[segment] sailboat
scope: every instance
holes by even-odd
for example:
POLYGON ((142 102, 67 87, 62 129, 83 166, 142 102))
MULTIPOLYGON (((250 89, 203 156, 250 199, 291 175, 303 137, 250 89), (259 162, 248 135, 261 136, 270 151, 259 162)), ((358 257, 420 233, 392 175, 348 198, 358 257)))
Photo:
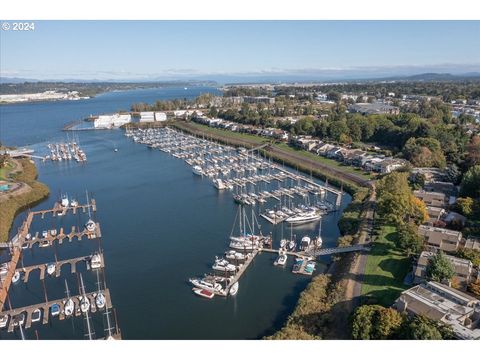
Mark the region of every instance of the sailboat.
POLYGON ((91 218, 90 208, 90 204, 88 196, 88 191, 86 191, 87 202, 87 206, 89 218, 90 219, 86 222, 85 227, 89 232, 94 232, 96 228, 96 224, 95 223, 91 218))
POLYGON ((319 227, 318 236, 316 240, 315 239, 315 243, 314 245, 318 248, 320 248, 322 246, 323 242, 321 235, 321 229, 322 221, 319 222, 319 227))
POLYGON ((68 300, 64 302, 64 313, 67 317, 72 315, 74 311, 75 307, 73 300, 70 297, 70 295, 68 287, 67 280, 65 279, 66 292, 68 300))
POLYGON ((100 287, 100 284, 99 273, 97 270, 97 280, 98 292, 95 298, 95 303, 98 309, 101 309, 105 307, 106 303, 106 299, 104 294, 100 287))
POLYGON ((85 319, 87 327, 87 332, 88 332, 86 336, 88 336, 89 340, 93 340, 93 334, 89 316, 88 311, 90 308, 90 302, 86 295, 83 280, 82 274, 80 273, 81 294, 82 294, 80 301, 80 307, 81 311, 85 314, 85 319))

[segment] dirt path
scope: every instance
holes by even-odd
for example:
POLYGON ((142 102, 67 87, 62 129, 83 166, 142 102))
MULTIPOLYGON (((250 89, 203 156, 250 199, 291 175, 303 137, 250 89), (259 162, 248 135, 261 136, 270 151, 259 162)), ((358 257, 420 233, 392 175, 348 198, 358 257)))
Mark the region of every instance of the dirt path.
MULTIPOLYGON (((361 295, 361 287, 367 260, 368 253, 360 253, 355 259, 350 268, 350 275, 347 281, 345 291, 345 300, 347 301, 350 312, 357 306, 361 295)), ((363 220, 360 229, 360 234, 357 243, 360 244, 365 244, 371 242, 371 236, 374 226, 374 219, 376 199, 376 192, 373 184, 370 196, 363 215, 363 220)))

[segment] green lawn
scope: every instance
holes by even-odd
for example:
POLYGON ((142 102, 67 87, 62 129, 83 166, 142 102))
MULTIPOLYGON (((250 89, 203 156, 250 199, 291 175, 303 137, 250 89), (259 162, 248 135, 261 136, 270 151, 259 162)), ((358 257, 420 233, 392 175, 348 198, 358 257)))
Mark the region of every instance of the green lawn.
POLYGON ((410 259, 400 252, 395 249, 394 240, 397 235, 394 227, 390 226, 384 226, 380 228, 380 232, 368 256, 363 281, 361 292, 367 303, 378 303, 384 306, 390 306, 404 289, 409 288, 403 282, 405 277, 411 268, 411 263, 410 259))
POLYGON ((344 165, 332 159, 329 159, 322 156, 319 156, 308 151, 294 148, 284 143, 279 144, 274 145, 287 151, 304 156, 317 162, 339 170, 348 173, 354 174, 362 177, 368 180, 372 179, 372 175, 368 173, 358 169, 351 166, 344 165))
POLYGON ((2 168, 0 168, 0 180, 7 180, 7 175, 11 170, 13 167, 11 163, 9 162, 8 162, 6 167, 2 168))
POLYGON ((232 131, 215 128, 210 127, 206 125, 199 124, 190 122, 188 123, 188 127, 214 135, 216 135, 232 139, 244 140, 246 141, 253 142, 259 145, 271 141, 268 139, 260 136, 254 135, 235 132, 232 131))

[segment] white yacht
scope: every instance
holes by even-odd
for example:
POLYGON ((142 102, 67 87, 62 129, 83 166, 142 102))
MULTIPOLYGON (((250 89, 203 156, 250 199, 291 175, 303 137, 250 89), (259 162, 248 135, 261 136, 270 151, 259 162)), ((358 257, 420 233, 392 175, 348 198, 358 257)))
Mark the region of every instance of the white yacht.
POLYGON ((92 255, 90 259, 90 265, 91 269, 96 269, 100 268, 102 264, 101 262, 101 258, 100 254, 96 253, 92 255))
POLYGON ((21 273, 17 270, 16 272, 15 270, 14 276, 13 274, 12 281, 13 283, 17 283, 20 279, 21 277, 21 273))
POLYGON ((89 219, 85 225, 85 228, 90 232, 94 232, 96 228, 96 226, 95 222, 91 219, 89 219))
POLYGON ((73 300, 70 298, 65 302, 64 307, 64 312, 66 316, 70 316, 73 314, 75 306, 73 300))
POLYGON ((61 199, 61 206, 64 207, 68 207, 70 203, 67 195, 63 195, 61 199))
POLYGON ((78 205, 78 201, 74 199, 72 199, 70 203, 71 206, 73 207, 77 207, 78 205))
POLYGON ((55 273, 56 268, 56 264, 54 263, 50 263, 48 264, 47 265, 47 274, 51 276, 52 275, 55 273))
POLYGON ((279 266, 285 266, 285 265, 287 261, 287 254, 283 252, 279 252, 279 255, 277 259, 275 260, 274 265, 279 266))
POLYGON ((239 285, 239 284, 240 283, 236 282, 230 287, 229 294, 230 295, 234 296, 238 293, 239 285))
POLYGON ((90 301, 87 296, 82 296, 80 300, 80 308, 83 313, 87 312, 90 308, 90 301))
POLYGON ((213 183, 215 187, 219 190, 223 190, 227 188, 225 184, 222 180, 223 179, 217 178, 213 180, 213 183))
POLYGON ((311 238, 307 236, 305 236, 301 239, 300 248, 302 250, 307 250, 311 243, 311 238))
POLYGON ((5 328, 7 326, 9 317, 8 315, 0 315, 0 329, 3 328, 5 328))
POLYGON ((99 292, 96 297, 95 300, 95 301, 97 308, 102 309, 104 306, 105 308, 106 301, 105 297, 103 293, 104 292, 99 292))
POLYGON ((286 239, 282 239, 280 242, 280 248, 286 248, 287 244, 287 240, 286 239))
POLYGON ((216 258, 215 261, 214 266, 213 264, 212 269, 219 271, 226 271, 231 272, 236 271, 236 269, 235 265, 229 263, 227 260, 223 259, 216 258))
POLYGON ((258 242, 242 241, 232 240, 229 245, 230 248, 238 250, 253 250, 257 249, 258 245, 258 242))
POLYGON ((246 259, 246 255, 242 253, 238 252, 237 252, 234 250, 230 250, 226 252, 225 255, 226 258, 232 260, 244 260, 246 259))
POLYGON ((193 165, 192 172, 195 174, 200 176, 204 175, 203 169, 200 166, 196 165, 194 167, 193 165))
POLYGON ((208 290, 213 291, 219 292, 223 290, 221 284, 219 284, 213 281, 210 281, 198 278, 193 278, 188 280, 192 283, 195 287, 208 290))
POLYGON ((315 221, 321 218, 321 214, 314 211, 310 211, 308 212, 303 212, 299 214, 289 217, 285 220, 287 223, 295 225, 296 224, 302 224, 315 221))
POLYGON ((41 310, 39 309, 37 309, 32 312, 31 321, 32 323, 37 322, 41 320, 41 310))

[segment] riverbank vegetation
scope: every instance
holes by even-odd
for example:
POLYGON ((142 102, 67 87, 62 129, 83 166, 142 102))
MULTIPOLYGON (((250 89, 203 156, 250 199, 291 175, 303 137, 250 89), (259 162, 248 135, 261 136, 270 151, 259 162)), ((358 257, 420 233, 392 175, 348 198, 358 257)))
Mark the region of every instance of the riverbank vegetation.
POLYGON ((8 235, 14 219, 17 214, 24 209, 29 207, 46 198, 49 194, 49 190, 46 185, 36 180, 38 175, 34 163, 27 159, 18 160, 22 168, 19 172, 11 175, 11 180, 17 182, 23 183, 23 189, 16 190, 18 193, 7 195, 2 198, 0 204, 0 242, 4 242, 8 241, 8 235))
POLYGON ((357 308, 353 314, 351 327, 352 331, 352 338, 356 340, 381 340, 394 339, 417 340, 432 340, 453 339, 453 333, 450 327, 440 322, 436 322, 422 316, 407 317, 406 315, 401 314, 394 309, 385 307, 378 305, 364 305, 357 308))

